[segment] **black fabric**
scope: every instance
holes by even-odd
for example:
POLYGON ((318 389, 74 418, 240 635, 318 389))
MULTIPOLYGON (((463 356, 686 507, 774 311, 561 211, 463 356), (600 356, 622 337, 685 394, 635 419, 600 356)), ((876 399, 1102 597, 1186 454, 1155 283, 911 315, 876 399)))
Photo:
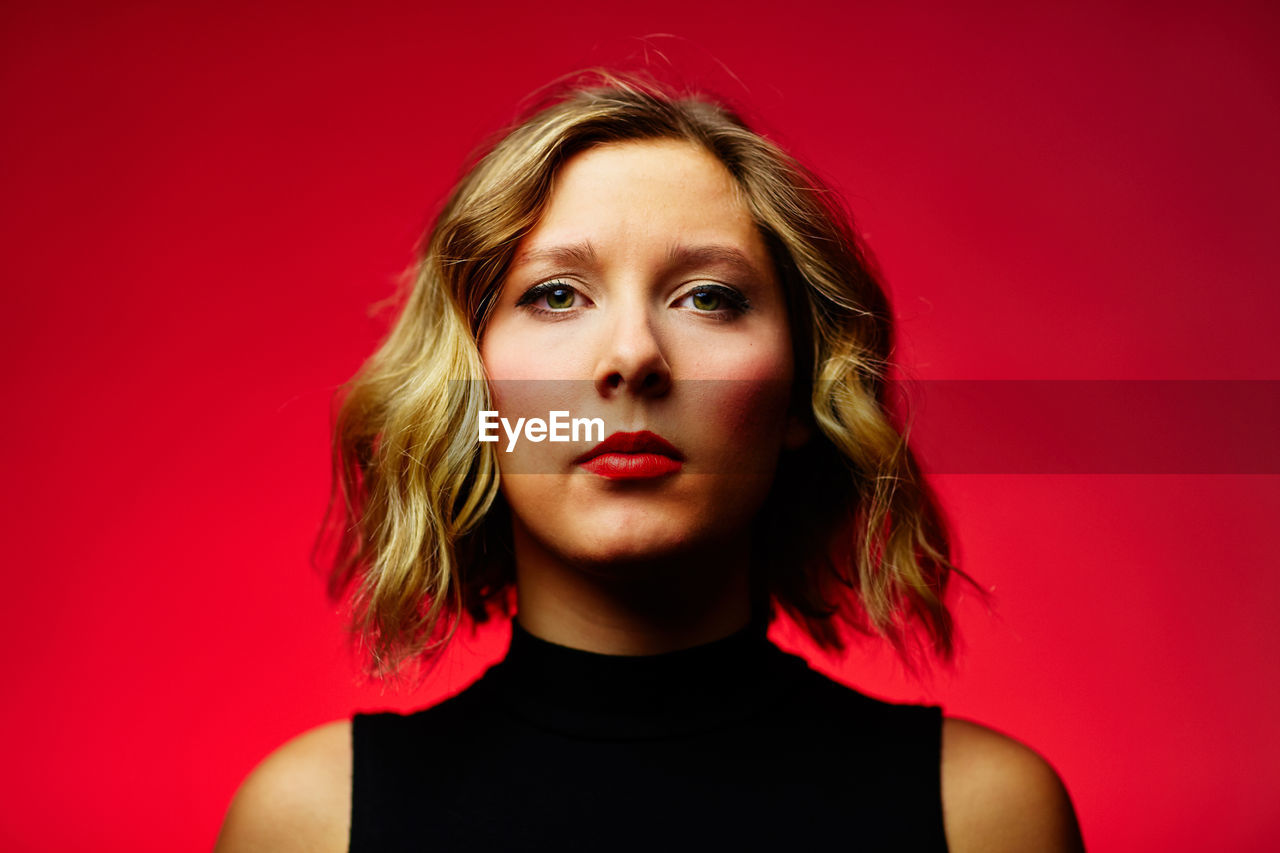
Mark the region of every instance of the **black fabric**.
POLYGON ((759 620, 731 637, 688 650, 653 656, 611 656, 571 649, 538 639, 514 623, 508 655, 469 688, 433 707, 411 714, 355 714, 351 852, 495 850, 643 850, 648 851, 810 849, 945 851, 940 794, 940 708, 884 703, 831 680, 770 643, 759 620))

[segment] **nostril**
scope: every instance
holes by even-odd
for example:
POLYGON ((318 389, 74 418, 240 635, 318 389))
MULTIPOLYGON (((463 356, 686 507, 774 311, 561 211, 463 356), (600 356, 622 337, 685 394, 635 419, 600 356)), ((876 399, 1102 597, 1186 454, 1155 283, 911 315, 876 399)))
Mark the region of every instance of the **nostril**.
POLYGON ((596 387, 601 392, 620 392, 625 389, 629 394, 660 395, 666 392, 670 382, 670 377, 666 364, 659 365, 636 365, 635 368, 619 369, 615 366, 604 371, 596 381, 596 387))

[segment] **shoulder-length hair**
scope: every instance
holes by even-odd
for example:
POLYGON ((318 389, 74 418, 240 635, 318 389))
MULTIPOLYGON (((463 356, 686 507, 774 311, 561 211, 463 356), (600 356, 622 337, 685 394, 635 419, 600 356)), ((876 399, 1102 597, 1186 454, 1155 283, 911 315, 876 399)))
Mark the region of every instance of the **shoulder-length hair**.
POLYGON ((512 615, 514 570, 509 510, 501 496, 494 445, 475 441, 480 410, 491 409, 477 342, 516 246, 541 218, 558 168, 578 152, 611 142, 682 139, 708 150, 729 170, 772 255, 788 298, 799 401, 810 419, 812 437, 802 449, 785 454, 754 530, 753 589, 774 616, 780 607, 825 649, 844 649, 846 628, 887 638, 910 664, 911 651, 924 644, 945 659, 953 652, 953 624, 943 597, 953 566, 947 526, 895 417, 887 377, 893 345, 892 314, 875 266, 834 193, 816 176, 721 103, 701 95, 677 94, 649 81, 599 72, 566 86, 497 138, 464 174, 418 247, 401 309, 385 341, 338 394, 333 437, 333 488, 327 517, 341 521, 328 586, 336 599, 350 594, 353 628, 370 650, 374 675, 393 675, 410 659, 429 660, 442 649, 462 621, 512 615))

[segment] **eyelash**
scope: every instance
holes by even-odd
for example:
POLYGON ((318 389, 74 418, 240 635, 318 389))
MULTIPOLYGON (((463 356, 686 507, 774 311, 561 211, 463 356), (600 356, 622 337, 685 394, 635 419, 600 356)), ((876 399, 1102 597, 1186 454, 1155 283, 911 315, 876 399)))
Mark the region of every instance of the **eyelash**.
MULTIPOLYGON (((699 293, 710 293, 721 297, 729 303, 729 307, 706 311, 693 309, 696 313, 725 320, 731 320, 751 310, 750 301, 736 289, 722 285, 712 284, 693 288, 681 296, 678 301, 682 301, 699 293)), ((582 295, 580 291, 567 282, 560 280, 553 280, 535 285, 527 290, 516 303, 517 307, 524 307, 534 313, 562 319, 574 312, 570 308, 556 310, 532 304, 557 290, 569 290, 578 295, 582 295)))

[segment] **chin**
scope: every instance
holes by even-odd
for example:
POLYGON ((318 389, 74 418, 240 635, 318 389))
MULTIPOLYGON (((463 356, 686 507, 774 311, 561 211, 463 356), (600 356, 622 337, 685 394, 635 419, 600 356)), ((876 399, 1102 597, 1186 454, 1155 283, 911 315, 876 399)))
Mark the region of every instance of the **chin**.
POLYGON ((686 559, 717 550, 718 543, 711 541, 705 532, 673 529, 669 526, 661 529, 647 529, 642 524, 627 528, 615 528, 609 534, 578 546, 564 548, 561 552, 567 561, 592 574, 610 577, 632 577, 669 566, 676 566, 686 559))

